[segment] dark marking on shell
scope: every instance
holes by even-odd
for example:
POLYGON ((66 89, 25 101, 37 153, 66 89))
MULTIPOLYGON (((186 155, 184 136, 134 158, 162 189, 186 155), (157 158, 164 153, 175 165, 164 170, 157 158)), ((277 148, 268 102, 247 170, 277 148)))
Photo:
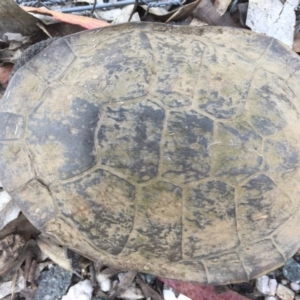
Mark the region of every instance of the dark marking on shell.
POLYGON ((62 184, 63 191, 57 186, 53 187, 55 197, 61 210, 63 215, 72 221, 82 234, 98 248, 115 255, 121 252, 125 244, 132 229, 135 211, 135 188, 126 181, 107 171, 101 169, 97 169, 81 178, 67 183, 62 184))
POLYGON ((210 150, 211 156, 214 157, 212 164, 212 174, 215 176, 228 179, 234 184, 238 181, 243 179, 259 171, 261 165, 263 160, 262 149, 262 138, 247 122, 239 120, 231 123, 219 123, 216 133, 216 142, 210 146, 210 150))
POLYGON ((83 172, 90 168, 97 163, 94 141, 94 133, 99 120, 100 108, 80 97, 75 98, 63 102, 68 107, 63 110, 58 106, 55 111, 49 103, 42 103, 28 116, 28 129, 31 134, 27 134, 26 142, 29 146, 34 158, 39 151, 39 147, 45 147, 44 154, 49 156, 44 158, 45 161, 50 158, 56 159, 59 166, 53 165, 54 171, 60 179, 67 179, 83 172), (49 115, 47 110, 48 108, 55 113, 49 115))
POLYGON ((140 252, 142 256, 148 259, 155 257, 165 257, 168 261, 173 262, 180 260, 182 257, 182 249, 181 245, 182 237, 182 189, 170 183, 162 181, 159 181, 142 188, 137 200, 137 211, 133 230, 129 240, 122 254, 127 255, 133 252, 140 252))
POLYGON ((216 180, 208 180, 189 187, 186 198, 184 202, 183 219, 184 229, 184 253, 186 257, 202 257, 209 254, 210 255, 234 248, 238 245, 238 240, 236 224, 235 220, 236 216, 234 199, 235 195, 235 188, 224 182, 216 180), (194 234, 201 229, 201 236, 194 234), (230 241, 228 241, 228 237, 225 233, 230 234, 230 241), (210 243, 204 242, 210 238, 210 243), (218 232, 214 228, 219 228, 218 232))
POLYGON ((164 154, 162 166, 162 170, 167 170, 161 175, 165 178, 172 180, 183 182, 195 181, 206 177, 209 175, 210 167, 210 158, 208 146, 212 141, 214 124, 212 120, 193 111, 189 112, 170 112, 167 125, 167 132, 165 133, 164 154))
POLYGON ((241 239, 245 241, 256 239, 260 239, 268 237, 273 231, 290 218, 293 213, 294 206, 291 200, 276 184, 271 178, 264 174, 260 174, 250 179, 245 184, 237 188, 238 194, 241 195, 238 199, 237 210, 237 220, 239 227, 243 229, 240 233, 241 239), (260 228, 264 228, 263 232, 260 228))
POLYGON ((58 39, 52 43, 51 51, 45 51, 47 48, 41 51, 39 55, 31 59, 26 65, 30 69, 36 74, 37 74, 44 79, 49 82, 53 82, 61 78, 62 76, 75 59, 76 57, 72 50, 64 39, 58 39), (58 57, 61 57, 59 64, 53 64, 54 60, 56 62, 58 57), (36 63, 36 59, 38 59, 38 64, 36 63))
POLYGON ((129 176, 133 181, 140 182, 144 182, 156 176, 158 171, 158 167, 160 156, 160 143, 165 113, 163 108, 148 100, 144 100, 128 106, 124 105, 117 108, 108 106, 106 112, 105 118, 98 134, 100 149, 101 163, 111 167, 123 174, 129 176))

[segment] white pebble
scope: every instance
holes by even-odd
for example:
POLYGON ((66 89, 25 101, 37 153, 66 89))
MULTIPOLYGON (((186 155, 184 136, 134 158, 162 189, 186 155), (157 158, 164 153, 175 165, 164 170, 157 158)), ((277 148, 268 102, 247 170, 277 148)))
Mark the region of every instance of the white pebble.
POLYGON ((263 299, 268 300, 277 300, 277 298, 273 296, 267 296, 263 299))
POLYGON ((179 294, 178 298, 176 299, 179 300, 192 300, 192 299, 182 294, 179 294))
POLYGON ((276 292, 277 286, 278 284, 276 279, 269 279, 269 285, 270 291, 269 295, 270 295, 274 296, 276 292))
POLYGON ((269 277, 265 275, 263 276, 262 276, 256 279, 256 287, 258 291, 266 295, 270 295, 269 278, 269 277))
POLYGON ((120 298, 124 299, 128 299, 135 300, 144 298, 144 296, 140 289, 133 286, 130 286, 125 292, 120 295, 120 298))
POLYGON ((277 290, 276 292, 277 296, 281 298, 281 300, 293 300, 294 298, 294 292, 282 284, 278 284, 277 290))
POLYGON ((97 278, 97 281, 100 287, 103 292, 107 292, 111 290, 111 280, 109 278, 110 275, 106 274, 100 274, 102 273, 98 274, 96 278, 97 278))
POLYGON ((177 299, 173 290, 171 289, 163 289, 163 292, 164 300, 177 300, 177 299))
POLYGON ((284 279, 282 279, 281 282, 283 285, 287 285, 288 284, 288 280, 284 279))
POLYGON ((300 284, 293 282, 291 282, 290 286, 292 287, 290 288, 296 292, 300 290, 300 284))
POLYGON ((15 283, 12 281, 11 281, 0 283, 0 299, 1 299, 11 294, 13 290, 16 293, 21 291, 21 290, 25 288, 25 281, 23 277, 21 276, 17 279, 19 280, 15 283))
POLYGON ((91 284, 90 280, 86 279, 86 280, 78 282, 78 283, 71 287, 66 295, 62 297, 62 300, 91 300, 92 296, 93 288, 91 284))
POLYGON ((8 223, 17 218, 20 212, 20 210, 18 206, 13 202, 11 197, 10 196, 6 191, 2 191, 1 193, 0 191, 0 230, 2 230, 8 223))
POLYGON ((104 281, 103 281, 100 283, 100 287, 103 292, 109 292, 111 289, 111 281, 112 280, 108 279, 104 281))

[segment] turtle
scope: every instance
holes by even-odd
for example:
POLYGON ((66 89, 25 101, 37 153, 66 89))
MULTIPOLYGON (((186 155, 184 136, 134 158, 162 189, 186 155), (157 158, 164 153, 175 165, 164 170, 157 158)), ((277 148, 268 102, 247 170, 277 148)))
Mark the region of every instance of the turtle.
POLYGON ((76 33, 56 40, 20 68, 13 77, 2 100, 0 112, 0 176, 2 184, 29 220, 46 238, 91 260, 122 269, 136 270, 174 279, 216 285, 250 280, 283 265, 300 247, 300 163, 299 159, 300 147, 300 59, 294 52, 276 39, 242 29, 219 27, 201 27, 170 25, 154 23, 129 23, 76 33))

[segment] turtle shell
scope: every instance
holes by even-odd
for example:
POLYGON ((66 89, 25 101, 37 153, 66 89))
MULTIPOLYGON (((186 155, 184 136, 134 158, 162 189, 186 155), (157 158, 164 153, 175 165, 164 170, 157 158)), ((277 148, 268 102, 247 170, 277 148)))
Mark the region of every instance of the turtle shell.
POLYGON ((62 244, 93 260, 121 268, 137 270, 177 279, 212 284, 221 284, 248 280, 276 268, 292 256, 300 245, 300 168, 299 156, 300 150, 300 85, 300 58, 277 40, 247 31, 230 28, 173 26, 143 23, 121 25, 83 32, 57 40, 22 67, 12 79, 1 104, 0 120, 0 177, 4 186, 32 223, 44 233, 54 237, 62 244))

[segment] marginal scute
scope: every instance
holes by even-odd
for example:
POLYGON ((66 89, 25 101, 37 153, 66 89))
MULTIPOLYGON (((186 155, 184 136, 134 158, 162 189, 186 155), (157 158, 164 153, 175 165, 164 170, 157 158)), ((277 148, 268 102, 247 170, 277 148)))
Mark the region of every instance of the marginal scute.
POLYGON ((32 167, 28 153, 26 149, 22 143, 18 142, 14 142, 8 144, 0 143, 0 175, 1 181, 6 191, 9 192, 13 191, 17 189, 29 181, 35 176, 32 167))
POLYGON ((300 206, 298 206, 295 210, 295 211, 294 215, 289 218, 286 222, 282 224, 274 234, 273 239, 278 249, 282 250, 281 251, 285 257, 287 259, 293 256, 295 251, 293 250, 299 248, 300 233, 299 226, 296 226, 299 224, 300 216, 300 206))
POLYGON ((60 39, 52 42, 50 51, 47 51, 47 47, 39 53, 40 54, 35 56, 25 65, 30 69, 37 75, 45 80, 49 82, 54 82, 60 79, 67 69, 72 63, 75 59, 75 56, 72 50, 64 39, 60 39), (52 63, 57 61, 57 57, 61 57, 59 63, 52 63))
POLYGON ((184 278, 185 281, 191 281, 191 282, 195 281, 195 278, 192 273, 197 274, 197 280, 203 284, 208 284, 208 280, 206 270, 203 264, 203 261, 199 260, 182 260, 176 263, 178 271, 179 275, 180 273, 180 278, 184 278))
POLYGON ((38 174, 45 182, 49 183, 57 179, 66 179, 79 174, 89 169, 97 163, 96 158, 96 152, 94 138, 96 128, 100 115, 101 109, 98 104, 94 104, 91 96, 85 93, 75 89, 71 92, 69 88, 62 85, 55 85, 43 95, 41 104, 32 111, 28 118, 28 129, 26 137, 26 141, 33 160, 36 166, 38 174), (61 102, 55 99, 60 99, 63 94, 64 96, 61 102))
POLYGON ((167 126, 164 137, 162 164, 162 176, 179 184, 198 180, 209 176, 211 157, 209 151, 209 146, 213 140, 213 132, 214 124, 212 120, 205 116, 199 114, 194 111, 176 112, 171 111, 168 118, 167 126))
POLYGON ((165 115, 164 109, 149 100, 142 100, 133 104, 113 106, 108 105, 98 134, 98 138, 100 149, 100 158, 103 165, 112 167, 115 170, 126 176, 131 180, 135 182, 144 182, 149 180, 157 175, 160 156, 160 143, 165 115))
POLYGON ((241 120, 236 120, 235 122, 229 123, 221 123, 216 124, 217 128, 214 142, 210 146, 210 153, 212 158, 212 175, 229 180, 233 184, 235 184, 257 172, 258 172, 263 160, 262 149, 262 137, 250 126, 248 122, 241 120))
POLYGON ((125 245, 132 228, 134 220, 135 208, 135 187, 130 184, 126 181, 107 171, 101 169, 97 169, 78 179, 53 186, 53 194, 64 216, 73 222, 74 226, 79 230, 83 238, 87 239, 99 249, 109 252, 110 254, 117 255, 125 245))
POLYGON ((240 232, 240 237, 243 242, 250 240, 254 240, 266 238, 277 228, 286 221, 287 221, 294 212, 294 205, 290 198, 267 176, 263 174, 260 174, 250 179, 241 186, 237 188, 238 201, 237 206, 237 225, 242 229, 240 232))
POLYGON ((208 284, 218 285, 223 284, 229 283, 233 281, 241 282, 248 281, 247 274, 243 266, 243 264, 238 254, 234 253, 227 254, 223 254, 219 256, 216 256, 216 258, 206 259, 203 260, 205 266, 207 270, 208 278, 208 284))
POLYGON ((126 35, 113 35, 108 37, 95 47, 95 43, 91 44, 83 41, 77 41, 78 45, 74 45, 74 51, 82 54, 77 58, 74 67, 67 72, 62 81, 68 84, 72 84, 86 89, 95 96, 99 97, 105 101, 120 102, 147 95, 146 91, 150 80, 153 61, 151 47, 146 35, 142 31, 140 35, 132 35, 129 33, 126 35), (84 47, 84 53, 81 53, 82 44, 84 47), (126 43, 126 47, 119 46, 126 43), (116 87, 117 80, 119 87, 116 87), (119 39, 116 41, 116 36, 119 39))
POLYGON ((251 278, 255 278, 263 275, 271 271, 285 263, 285 259, 282 255, 277 249, 271 239, 264 239, 260 241, 255 241, 254 243, 250 243, 251 239, 249 236, 247 243, 243 244, 239 252, 239 253, 242 258, 243 264, 246 271, 250 279, 251 278))
POLYGON ((161 258, 166 258, 168 261, 173 262, 180 260, 182 256, 181 240, 182 226, 181 217, 182 219, 182 189, 168 182, 160 181, 146 186, 142 187, 141 191, 137 196, 135 221, 132 232, 122 255, 127 255, 133 252, 139 252, 141 256, 150 261, 152 257, 161 258))
POLYGON ((46 186, 38 180, 34 179, 19 189, 11 193, 14 200, 32 224, 39 229, 49 220, 53 218, 58 212, 57 207, 51 195, 51 193, 47 186, 46 186))
POLYGON ((47 82, 42 80, 35 74, 25 66, 21 68, 20 72, 16 72, 11 80, 9 85, 1 101, 0 106, 0 110, 2 106, 4 109, 5 107, 4 111, 10 112, 18 114, 21 112, 25 116, 38 104, 42 95, 46 90, 48 85, 47 82), (15 104, 17 101, 17 105, 15 104), (26 80, 23 79, 26 78, 26 80))
POLYGON ((207 180, 191 186, 187 187, 186 198, 184 201, 183 218, 183 243, 184 247, 183 252, 185 256, 193 258, 198 257, 204 257, 209 254, 216 254, 227 250, 232 249, 238 245, 238 237, 235 219, 236 217, 234 197, 235 193, 235 189, 224 182, 216 180, 207 180), (199 231, 201 231, 201 235, 198 235, 199 231), (228 235, 231 238, 228 240, 228 235))
POLYGON ((25 125, 25 121, 23 116, 21 115, 8 112, 0 112, 0 121, 1 119, 0 128, 0 141, 19 140, 22 136, 24 132, 25 125))
POLYGON ((199 68, 205 45, 197 41, 191 41, 188 48, 184 45, 185 41, 185 37, 173 35, 172 40, 165 41, 165 37, 161 35, 155 34, 151 40, 152 50, 153 48, 154 63, 153 70, 156 76, 153 76, 153 81, 150 92, 154 100, 159 103, 161 102, 165 105, 172 108, 185 107, 191 106, 194 92, 194 87, 199 70, 199 68), (166 62, 168 62, 168 68, 165 67, 166 62), (174 51, 168 51, 171 47, 174 51))
POLYGON ((294 99, 295 97, 289 89, 284 81, 275 75, 260 69, 255 73, 252 84, 252 88, 250 89, 247 104, 247 114, 250 122, 257 132, 265 136, 269 136, 281 130, 290 122, 289 117, 290 114, 293 119, 295 114, 294 99))
POLYGON ((264 69, 271 73, 275 74, 279 76, 285 80, 295 72, 299 70, 300 64, 299 58, 297 53, 289 51, 290 50, 288 46, 282 43, 275 39, 274 38, 271 44, 258 61, 258 64, 264 69))

